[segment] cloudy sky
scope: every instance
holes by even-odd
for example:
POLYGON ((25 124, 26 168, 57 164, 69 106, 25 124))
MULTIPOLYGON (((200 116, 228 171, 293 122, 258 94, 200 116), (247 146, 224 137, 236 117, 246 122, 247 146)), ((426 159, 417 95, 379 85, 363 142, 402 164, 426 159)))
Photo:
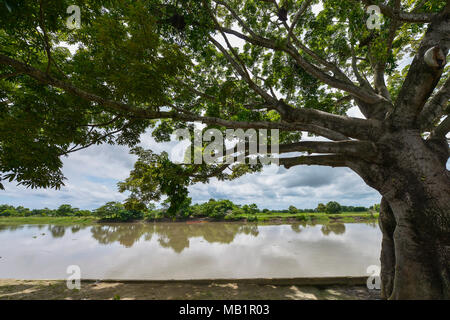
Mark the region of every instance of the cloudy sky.
MULTIPOLYGON (((380 196, 377 191, 365 185, 364 181, 349 169, 312 166, 298 166, 288 170, 278 167, 272 166, 267 168, 261 173, 248 175, 233 181, 221 182, 214 179, 208 184, 197 184, 190 187, 190 195, 194 203, 207 201, 211 198, 220 199, 229 199, 238 204, 255 203, 261 208, 283 209, 291 205, 301 208, 315 208, 319 202, 326 202, 335 200, 345 205, 360 205, 369 206, 380 201, 380 196)), ((18 186, 14 183, 5 183, 6 191, 0 191, 0 203, 4 203, 17 206, 22 205, 29 208, 55 208, 62 204, 67 204, 84 209, 94 209, 109 201, 123 201, 127 195, 119 193, 116 186, 117 182, 124 180, 128 175, 136 159, 135 155, 130 155, 127 147, 106 145, 91 147, 64 158, 63 174, 67 177, 66 186, 57 191, 40 189, 33 190, 18 186)), ((175 143, 156 143, 149 133, 142 136, 142 146, 159 153, 164 150, 173 155, 175 143)), ((349 114, 353 116, 360 116, 359 112, 351 108, 349 114)))

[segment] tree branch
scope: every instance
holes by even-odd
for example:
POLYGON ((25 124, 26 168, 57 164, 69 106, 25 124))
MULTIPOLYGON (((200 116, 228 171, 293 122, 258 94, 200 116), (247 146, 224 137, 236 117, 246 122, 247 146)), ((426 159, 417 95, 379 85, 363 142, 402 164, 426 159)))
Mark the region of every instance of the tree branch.
POLYGON ((335 77, 329 75, 319 68, 309 62, 299 54, 296 48, 291 45, 280 46, 280 45, 269 39, 264 38, 260 36, 252 37, 247 36, 235 30, 225 28, 221 29, 226 33, 232 34, 252 44, 271 49, 275 51, 283 51, 290 55, 295 60, 298 65, 304 69, 307 73, 323 82, 324 83, 334 88, 342 90, 358 98, 367 103, 375 103, 386 100, 385 98, 372 92, 368 92, 365 88, 361 88, 356 86, 350 82, 341 80, 335 77))
POLYGON ((446 136, 450 131, 450 116, 447 116, 436 128, 432 133, 431 136, 431 138, 442 138, 446 136))
POLYGON ((248 74, 238 62, 232 58, 225 48, 216 40, 213 37, 209 36, 209 39, 222 53, 233 67, 239 74, 257 94, 259 94, 264 100, 273 104, 277 101, 253 81, 248 74))
POLYGON ((419 123, 422 131, 431 130, 433 123, 439 120, 443 113, 444 107, 448 102, 450 98, 450 78, 448 78, 441 88, 427 103, 424 107, 419 116, 419 123))
POLYGON ((278 109, 283 119, 290 123, 306 123, 329 129, 340 133, 348 137, 350 137, 364 140, 373 138, 377 136, 381 133, 381 122, 373 119, 362 119, 345 116, 337 115, 314 109, 304 108, 294 108, 285 103, 283 100, 279 100, 278 109))
MULTIPOLYGON (((269 122, 265 121, 255 122, 233 121, 212 117, 208 117, 200 116, 178 108, 177 109, 180 113, 155 110, 148 108, 140 108, 123 103, 103 98, 99 96, 78 88, 68 82, 57 79, 35 68, 1 54, 0 55, 0 64, 8 65, 44 84, 50 85, 64 90, 81 98, 88 101, 92 101, 116 111, 144 119, 171 119, 185 121, 197 121, 212 125, 219 125, 230 128, 279 129, 289 131, 306 131, 321 135, 322 134, 333 136, 339 140, 344 140, 347 136, 365 139, 369 135, 375 133, 379 128, 378 122, 335 115, 312 109, 295 109, 284 103, 277 102, 277 106, 282 108, 284 115, 293 122, 269 122)), ((273 100, 271 96, 269 100, 273 100)))
POLYGON ((340 155, 321 155, 317 156, 305 156, 290 158, 279 158, 279 164, 283 166, 287 169, 295 166, 302 165, 315 165, 337 167, 348 167, 348 162, 344 156, 340 155))
POLYGON ((398 95, 393 113, 394 121, 402 125, 408 126, 416 121, 426 102, 434 90, 440 79, 443 72, 443 66, 439 67, 431 66, 425 59, 425 53, 431 48, 435 48, 440 55, 446 56, 450 47, 450 37, 448 37, 450 26, 450 2, 442 13, 437 16, 429 26, 412 63, 407 76, 398 95))
POLYGON ((22 74, 21 72, 14 72, 6 74, 1 74, 0 76, 0 80, 2 79, 6 79, 12 77, 22 74))
POLYGON ((288 40, 289 42, 291 37, 292 37, 294 29, 298 22, 304 12, 308 9, 312 2, 312 0, 305 0, 300 7, 298 11, 295 15, 293 19, 290 27, 288 33, 288 40))
POLYGON ((398 10, 396 10, 386 5, 378 3, 374 1, 370 0, 359 0, 369 6, 372 5, 377 5, 380 9, 383 14, 392 19, 403 22, 414 23, 426 23, 431 22, 436 15, 435 13, 419 13, 415 12, 411 13, 398 10))
POLYGON ((144 118, 159 118, 157 117, 163 113, 157 111, 153 111, 146 109, 137 108, 124 103, 121 103, 116 101, 105 99, 99 96, 80 89, 65 81, 62 81, 31 66, 10 58, 0 53, 0 64, 8 65, 14 68, 18 72, 28 75, 42 83, 57 87, 88 101, 92 101, 110 108, 116 111, 128 113, 143 117, 144 118))
POLYGON ((357 141, 350 140, 346 141, 327 142, 319 141, 302 141, 290 144, 279 145, 279 153, 299 152, 318 153, 348 154, 356 156, 368 157, 372 157, 376 155, 376 148, 374 144, 368 141, 357 141))

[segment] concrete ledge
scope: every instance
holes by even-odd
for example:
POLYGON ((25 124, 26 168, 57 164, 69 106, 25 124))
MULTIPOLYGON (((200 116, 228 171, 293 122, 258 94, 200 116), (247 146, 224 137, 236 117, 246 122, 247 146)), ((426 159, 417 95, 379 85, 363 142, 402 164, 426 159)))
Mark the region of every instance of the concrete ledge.
POLYGON ((356 285, 366 285, 367 277, 306 277, 302 278, 264 278, 242 279, 199 279, 177 280, 173 279, 169 280, 143 280, 135 279, 137 280, 105 279, 82 279, 81 282, 86 283, 98 282, 109 283, 146 284, 144 283, 153 284, 171 284, 175 283, 184 284, 202 284, 219 283, 217 284, 227 283, 267 285, 290 286, 288 285, 307 286, 320 286, 343 285, 353 286, 356 285))

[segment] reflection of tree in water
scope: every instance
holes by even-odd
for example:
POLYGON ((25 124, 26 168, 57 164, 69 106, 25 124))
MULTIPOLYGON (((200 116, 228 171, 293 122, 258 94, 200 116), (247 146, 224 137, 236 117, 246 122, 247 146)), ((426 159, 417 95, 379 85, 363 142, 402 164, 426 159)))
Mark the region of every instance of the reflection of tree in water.
POLYGON ((239 231, 239 233, 242 233, 246 235, 250 235, 256 237, 260 234, 259 233, 258 226, 255 224, 251 225, 242 225, 239 231))
POLYGON ((294 223, 296 224, 291 224, 291 227, 292 231, 297 232, 295 233, 300 233, 302 231, 301 226, 303 226, 299 223, 294 223))
POLYGON ((331 223, 322 226, 321 230, 323 234, 323 235, 327 236, 331 233, 334 233, 338 235, 340 234, 344 234, 346 230, 345 224, 341 223, 331 223))
POLYGON ((257 225, 245 225, 234 223, 212 223, 190 224, 154 223, 156 224, 130 224, 104 225, 94 226, 91 230, 93 238, 103 244, 108 244, 116 241, 126 247, 130 247, 144 236, 144 241, 150 241, 153 234, 157 237, 160 245, 166 248, 171 248, 178 253, 189 247, 189 238, 200 237, 210 243, 232 243, 236 235, 240 233, 257 237, 259 233, 257 225))
POLYGON ((51 233, 53 238, 60 238, 64 236, 66 227, 65 226, 49 225, 48 228, 49 232, 51 233))
POLYGON ((372 227, 373 228, 378 228, 378 222, 372 221, 374 222, 370 222, 364 223, 367 225, 372 227))
POLYGON ((96 239, 99 243, 104 244, 108 244, 118 242, 125 247, 131 247, 145 234, 151 236, 146 238, 146 240, 151 240, 152 230, 153 229, 151 225, 139 224, 133 224, 101 225, 96 225, 91 228, 91 232, 94 239, 96 239))
POLYGON ((25 228, 24 227, 23 225, 0 225, 0 232, 5 231, 13 231, 21 229, 25 228))
POLYGON ((82 227, 78 225, 73 226, 71 228, 71 232, 74 234, 78 232, 82 229, 82 227))

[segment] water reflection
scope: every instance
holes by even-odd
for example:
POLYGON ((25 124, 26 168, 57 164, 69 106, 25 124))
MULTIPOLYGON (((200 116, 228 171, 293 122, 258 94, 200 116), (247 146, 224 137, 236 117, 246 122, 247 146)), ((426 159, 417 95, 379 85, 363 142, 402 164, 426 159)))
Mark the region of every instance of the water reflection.
POLYGON ((332 223, 321 226, 321 230, 323 235, 327 236, 331 233, 338 235, 344 234, 346 230, 345 224, 341 223, 332 223))
POLYGON ((250 235, 256 237, 259 233, 257 225, 248 224, 226 223, 201 223, 197 224, 165 223, 157 223, 153 224, 125 224, 103 225, 96 225, 91 228, 92 237, 102 244, 110 244, 116 242, 127 248, 131 247, 142 239, 149 242, 154 235, 161 247, 170 248, 179 253, 190 246, 190 238, 200 237, 209 243, 220 243, 227 244, 232 243, 237 234, 241 234, 250 235))
POLYGON ((301 222, 293 224, 283 224, 219 223, 154 223, 75 225, 68 226, 46 225, 0 226, 0 278, 46 279, 53 278, 63 279, 67 277, 66 270, 68 265, 80 265, 83 278, 140 279, 248 278, 257 277, 345 276, 365 275, 367 266, 379 263, 381 235, 376 223, 354 223, 350 224, 332 223, 324 225, 301 222))
MULTIPOLYGON (((114 243, 118 243, 126 248, 130 248, 139 241, 150 241, 154 236, 162 247, 173 249, 176 253, 181 253, 184 249, 189 248, 191 238, 200 237, 209 243, 218 243, 227 244, 232 243, 238 234, 249 235, 253 237, 258 237, 259 233, 259 228, 257 224, 228 223, 197 223, 193 224, 183 223, 117 223, 113 224, 97 224, 92 226, 80 225, 67 226, 55 225, 40 225, 16 226, 0 225, 0 232, 20 230, 24 228, 36 228, 40 230, 46 228, 54 239, 65 237, 64 236, 69 229, 73 235, 84 229, 89 228, 93 239, 97 240, 99 244, 106 245, 114 243)), ((346 231, 346 227, 344 223, 335 223, 321 224, 302 222, 290 224, 290 229, 296 233, 301 233, 304 229, 313 227, 317 225, 321 226, 320 231, 325 237, 331 234, 338 235, 344 235, 346 231)), ((374 228, 378 228, 377 222, 369 222, 363 224, 374 228)))

